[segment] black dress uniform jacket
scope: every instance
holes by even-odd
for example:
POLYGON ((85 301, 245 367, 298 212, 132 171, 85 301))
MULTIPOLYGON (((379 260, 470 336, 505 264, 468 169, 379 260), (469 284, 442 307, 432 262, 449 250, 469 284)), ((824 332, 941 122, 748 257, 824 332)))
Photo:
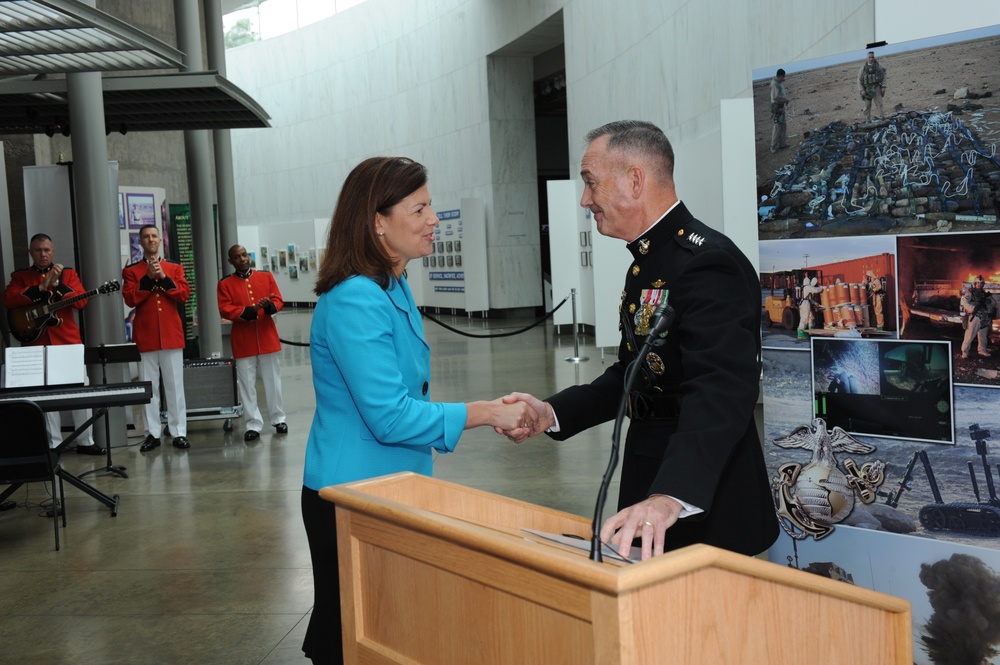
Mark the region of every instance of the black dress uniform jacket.
POLYGON ((560 431, 549 435, 559 441, 616 416, 628 366, 641 348, 648 330, 648 316, 660 296, 665 296, 677 315, 663 346, 655 349, 644 364, 630 408, 630 422, 623 455, 619 510, 657 494, 666 494, 703 509, 703 513, 679 520, 666 534, 666 551, 699 542, 750 555, 764 551, 775 541, 779 529, 753 413, 759 389, 760 284, 754 267, 729 239, 695 219, 680 202, 664 218, 627 247, 635 259, 627 275, 621 303, 622 338, 617 362, 591 384, 571 387, 547 399, 558 417, 560 431))

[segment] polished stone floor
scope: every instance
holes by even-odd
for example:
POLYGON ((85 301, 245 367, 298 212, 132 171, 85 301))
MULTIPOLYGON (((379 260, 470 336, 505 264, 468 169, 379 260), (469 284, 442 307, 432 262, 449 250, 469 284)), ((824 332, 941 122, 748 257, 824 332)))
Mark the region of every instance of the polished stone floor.
MULTIPOLYGON (((310 562, 299 506, 304 449, 314 406, 308 348, 286 345, 283 355, 284 398, 291 432, 279 436, 266 429, 260 440, 244 444, 242 422, 227 434, 220 419, 189 423, 190 450, 180 451, 167 445, 148 453, 139 453, 140 435, 113 449, 113 462, 127 467, 130 479, 102 473, 85 478, 105 494, 119 494, 122 500, 116 518, 101 503, 72 487, 66 486, 68 527, 61 532, 62 551, 54 551, 52 524, 43 514, 50 498, 47 484, 31 482, 12 496, 19 506, 0 515, 0 663, 61 664, 219 663, 275 665, 306 662, 299 651, 313 600, 310 562)), ((541 325, 519 335, 477 340, 424 321, 433 356, 431 398, 442 401, 487 400, 517 389, 545 396, 572 383, 589 381, 604 370, 601 351, 594 348, 592 338, 580 337, 578 352, 567 325, 559 336, 551 325, 541 325), (590 357, 587 362, 566 362, 575 355, 590 357)), ((581 515, 590 515, 608 456, 612 428, 609 423, 559 445, 543 436, 515 446, 486 428, 466 432, 455 453, 437 458, 436 477, 581 515)), ((484 320, 440 314, 441 321, 471 335, 516 331, 529 320, 484 320)), ((278 321, 283 339, 308 341, 309 309, 283 312, 278 321)), ((104 466, 104 461, 67 452, 61 461, 72 474, 104 466)), ((608 506, 616 504, 616 484, 608 497, 608 506)))

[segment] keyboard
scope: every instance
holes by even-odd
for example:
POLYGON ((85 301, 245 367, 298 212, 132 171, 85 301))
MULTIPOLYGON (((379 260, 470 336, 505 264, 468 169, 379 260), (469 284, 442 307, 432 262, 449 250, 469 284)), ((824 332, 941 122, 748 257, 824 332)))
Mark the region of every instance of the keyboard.
POLYGON ((107 407, 114 407, 145 404, 151 401, 152 393, 152 384, 148 381, 88 386, 51 386, 23 388, 0 389, 0 401, 25 400, 35 402, 45 411, 55 411, 107 407))

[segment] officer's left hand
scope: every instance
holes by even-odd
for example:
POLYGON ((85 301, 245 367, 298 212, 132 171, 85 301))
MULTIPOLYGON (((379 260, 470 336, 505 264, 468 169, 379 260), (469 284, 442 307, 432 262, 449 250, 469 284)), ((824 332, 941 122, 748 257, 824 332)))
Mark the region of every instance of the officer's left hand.
POLYGON ((645 560, 663 553, 667 530, 677 522, 683 506, 673 498, 662 495, 656 495, 623 510, 606 520, 601 529, 600 538, 604 544, 618 545, 618 553, 623 557, 629 557, 633 539, 641 536, 641 559, 645 560))

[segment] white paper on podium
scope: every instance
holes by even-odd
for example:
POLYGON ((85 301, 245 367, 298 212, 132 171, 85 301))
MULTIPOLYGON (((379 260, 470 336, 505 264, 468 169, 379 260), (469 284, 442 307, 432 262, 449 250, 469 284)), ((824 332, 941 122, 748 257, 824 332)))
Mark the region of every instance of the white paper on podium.
POLYGON ((29 346, 27 347, 12 347, 5 349, 5 388, 11 388, 40 386, 45 384, 45 346, 29 346))
POLYGON ((44 347, 46 351, 45 368, 46 385, 84 384, 85 380, 84 345, 77 344, 75 345, 50 345, 44 347))
MULTIPOLYGON (((523 531, 569 547, 587 552, 590 552, 591 546, 591 541, 573 536, 562 534, 549 533, 530 529, 522 529, 523 531)), ((641 561, 641 549, 633 546, 631 549, 629 558, 625 558, 620 555, 616 549, 606 544, 602 544, 601 552, 604 557, 610 558, 620 562, 631 563, 637 563, 641 561)))

